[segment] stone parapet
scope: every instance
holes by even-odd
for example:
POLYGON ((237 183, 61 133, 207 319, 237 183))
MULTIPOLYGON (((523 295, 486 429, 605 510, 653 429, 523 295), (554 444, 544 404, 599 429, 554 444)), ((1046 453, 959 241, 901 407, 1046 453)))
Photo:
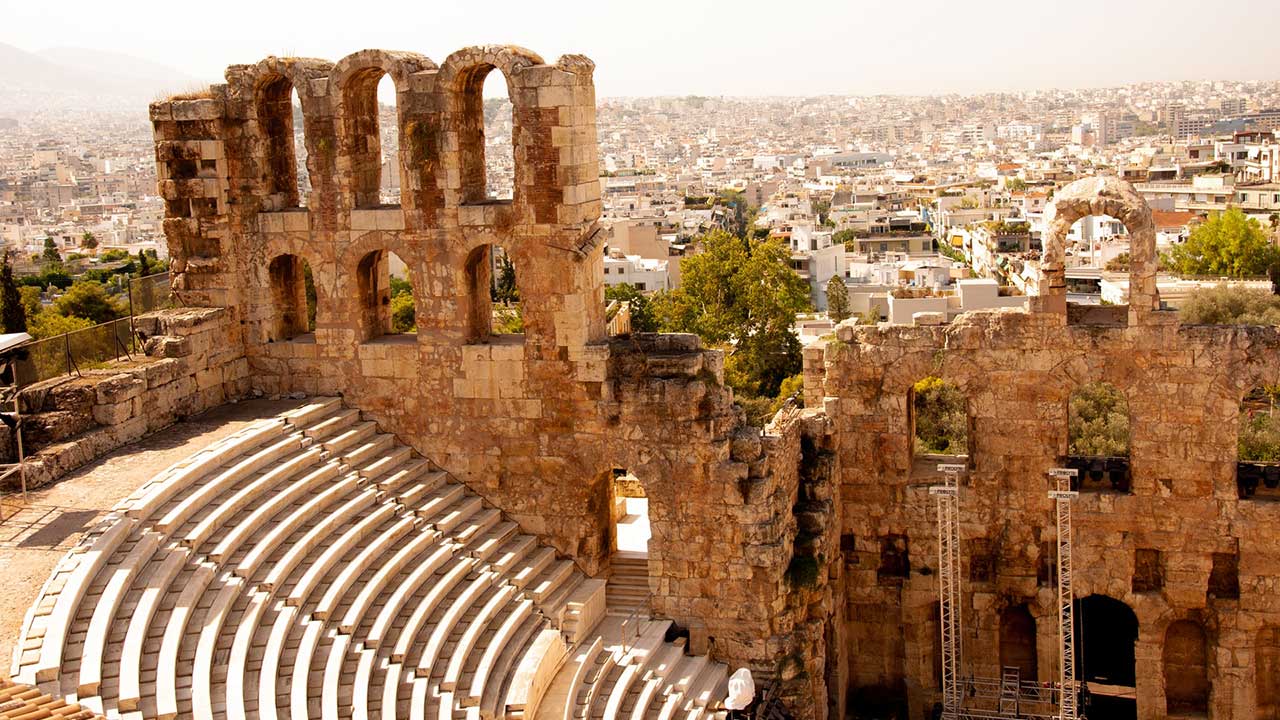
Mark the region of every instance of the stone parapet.
POLYGON ((40 487, 109 452, 189 416, 247 396, 250 391, 249 367, 241 348, 228 343, 227 311, 216 308, 160 310, 136 317, 135 328, 144 341, 145 355, 97 369, 32 385, 21 391, 27 456, 26 480, 29 488, 40 487))

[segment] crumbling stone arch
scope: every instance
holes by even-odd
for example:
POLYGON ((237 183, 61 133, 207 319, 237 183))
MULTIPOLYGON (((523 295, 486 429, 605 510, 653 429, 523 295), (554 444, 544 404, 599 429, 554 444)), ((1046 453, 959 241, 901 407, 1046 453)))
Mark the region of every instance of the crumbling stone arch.
POLYGON ((1046 227, 1040 279, 1037 285, 1037 297, 1033 299, 1032 310, 1066 315, 1065 240, 1074 222, 1091 215, 1108 215, 1116 218, 1124 224, 1130 236, 1129 308, 1130 324, 1140 324, 1150 312, 1160 307, 1156 282, 1158 259, 1155 248, 1155 233, 1150 208, 1130 184, 1112 176, 1078 179, 1058 191, 1046 209, 1044 217, 1046 227))
POLYGON ((530 311, 531 303, 536 297, 531 288, 529 262, 521 253, 514 252, 510 245, 501 243, 497 238, 489 238, 489 242, 475 242, 466 253, 463 269, 463 279, 460 285, 462 291, 458 299, 465 335, 465 341, 469 344, 486 342, 493 338, 493 301, 491 295, 491 286, 495 279, 493 272, 493 248, 500 248, 515 268, 516 285, 520 297, 519 304, 524 324, 524 332, 518 336, 521 341, 538 331, 538 322, 530 311))
MULTIPOLYGON (((415 53, 377 50, 362 50, 345 57, 336 64, 330 77, 330 95, 337 100, 340 154, 349 174, 347 193, 352 208, 375 208, 381 205, 381 143, 379 129, 377 86, 384 74, 391 77, 397 92, 397 132, 400 138, 399 155, 396 159, 402 190, 410 186, 407 170, 405 126, 412 74, 437 67, 430 59, 415 53)), ((402 200, 410 197, 410 193, 402 193, 402 200)))
POLYGON ((528 160, 520 152, 521 145, 528 142, 527 131, 536 121, 536 94, 530 99, 521 90, 520 75, 526 68, 544 64, 543 59, 532 51, 515 46, 488 45, 464 48, 450 55, 442 64, 437 84, 446 94, 447 119, 445 125, 454 142, 445 144, 456 148, 459 173, 454 188, 461 204, 495 203, 488 195, 483 108, 483 85, 489 73, 497 69, 504 77, 513 109, 513 154, 515 178, 513 186, 513 202, 518 202, 524 173, 522 160, 528 160))
POLYGON ((269 326, 268 341, 290 340, 311 331, 306 293, 305 275, 309 264, 302 257, 292 254, 279 254, 268 263, 268 279, 272 304, 272 320, 269 326))
POLYGON ((318 113, 317 99, 309 93, 311 80, 326 76, 333 66, 327 61, 310 58, 282 58, 270 56, 238 73, 228 72, 228 80, 234 84, 240 94, 248 99, 253 115, 255 133, 259 146, 255 154, 258 159, 258 173, 263 193, 267 196, 266 209, 284 209, 298 207, 305 204, 298 183, 296 147, 292 97, 295 91, 302 109, 304 140, 311 134, 307 119, 318 113))
MULTIPOLYGON (((416 288, 422 287, 416 253, 405 247, 397 234, 374 231, 360 236, 342 252, 337 264, 341 273, 335 295, 344 298, 345 313, 354 320, 358 342, 368 342, 392 333, 389 257, 393 253, 403 260, 407 267, 410 283, 416 288)), ((419 300, 415 296, 415 307, 419 300)))

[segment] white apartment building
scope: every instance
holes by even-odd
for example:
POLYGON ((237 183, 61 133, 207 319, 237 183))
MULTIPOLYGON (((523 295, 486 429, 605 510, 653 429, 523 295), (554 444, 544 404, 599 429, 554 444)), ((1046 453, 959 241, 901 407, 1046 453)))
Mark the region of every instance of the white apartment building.
POLYGON ((668 261, 642 257, 638 255, 625 255, 618 251, 612 251, 604 259, 604 277, 606 286, 629 284, 644 292, 650 292, 670 289, 668 270, 668 261))

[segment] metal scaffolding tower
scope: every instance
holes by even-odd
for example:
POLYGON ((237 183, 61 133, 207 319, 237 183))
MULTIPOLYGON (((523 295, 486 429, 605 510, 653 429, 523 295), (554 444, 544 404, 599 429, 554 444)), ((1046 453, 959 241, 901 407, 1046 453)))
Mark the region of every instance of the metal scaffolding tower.
POLYGON ((944 474, 944 485, 930 487, 930 493, 937 498, 939 545, 939 588, 943 689, 943 719, 954 720, 960 717, 962 697, 959 677, 963 655, 961 632, 960 564, 958 502, 958 477, 966 468, 962 464, 939 464, 938 471, 944 474))
POLYGON ((1060 650, 1060 671, 1059 720, 1077 720, 1079 712, 1075 668, 1074 598, 1072 586, 1072 526, 1071 503, 1079 494, 1071 489, 1071 482, 1078 474, 1076 469, 1056 468, 1049 471, 1049 476, 1055 480, 1055 489, 1048 493, 1055 502, 1057 529, 1057 571, 1060 650))

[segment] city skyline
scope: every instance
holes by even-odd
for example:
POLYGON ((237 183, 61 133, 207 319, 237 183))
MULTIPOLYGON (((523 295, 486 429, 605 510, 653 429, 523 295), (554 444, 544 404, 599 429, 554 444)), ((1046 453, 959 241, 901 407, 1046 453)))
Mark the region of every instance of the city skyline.
MULTIPOLYGON (((128 12, 97 4, 74 2, 54 7, 31 3, 9 8, 0 41, 30 52, 69 46, 120 53, 166 66, 202 81, 218 81, 228 61, 250 63, 269 55, 300 55, 336 59, 364 47, 390 47, 420 52, 441 63, 452 47, 497 41, 538 48, 550 62, 563 53, 584 53, 596 62, 597 93, 602 97, 694 95, 757 97, 833 95, 931 95, 1109 87, 1134 83, 1209 80, 1238 81, 1280 79, 1280 46, 1242 42, 1214 45, 1205 42, 1203 12, 1187 1, 1115 3, 1085 0, 1068 13, 1054 7, 1003 2, 976 7, 925 1, 910 6, 875 1, 851 6, 820 4, 789 15, 768 4, 746 3, 728 9, 659 3, 636 9, 568 2, 576 12, 549 13, 545 9, 500 2, 477 24, 472 6, 443 7, 415 13, 408 3, 389 3, 381 13, 352 14, 335 2, 314 3, 315 11, 299 16, 292 10, 253 5, 251 19, 234 10, 196 16, 175 15, 171 7, 149 1, 134 4, 128 12), (409 17, 408 22, 386 23, 389 16, 409 17), (1174 52, 1185 45, 1202 52, 1174 52)), ((1280 21, 1280 4, 1249 1, 1235 5, 1236 16, 1259 28, 1280 21)))

